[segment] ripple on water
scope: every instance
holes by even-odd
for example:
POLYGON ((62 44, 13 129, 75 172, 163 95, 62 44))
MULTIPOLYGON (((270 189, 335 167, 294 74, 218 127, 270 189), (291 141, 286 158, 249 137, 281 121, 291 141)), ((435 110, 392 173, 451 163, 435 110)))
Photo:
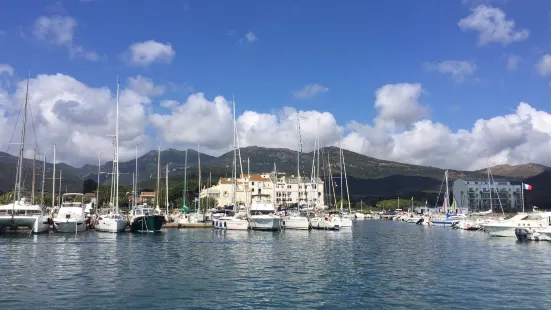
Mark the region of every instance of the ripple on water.
POLYGON ((547 243, 518 243, 511 239, 493 239, 482 233, 468 233, 437 227, 427 227, 388 221, 360 221, 354 223, 353 229, 336 232, 314 231, 286 231, 278 233, 246 231, 185 230, 167 230, 157 234, 106 234, 91 232, 76 235, 50 234, 35 236, 0 235, 0 288, 0 304, 7 309, 26 309, 31 308, 62 309, 74 308, 76 303, 95 309, 149 308, 228 309, 307 308, 330 309, 389 309, 436 308, 441 309, 504 308, 547 309, 551 296, 547 283, 551 278, 551 245, 547 243))

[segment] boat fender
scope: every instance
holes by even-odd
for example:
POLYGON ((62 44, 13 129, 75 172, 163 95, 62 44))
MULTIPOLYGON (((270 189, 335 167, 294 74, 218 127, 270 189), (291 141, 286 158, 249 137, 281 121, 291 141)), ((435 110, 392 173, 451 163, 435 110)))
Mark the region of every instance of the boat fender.
POLYGON ((226 226, 226 222, 223 223, 224 227, 225 229, 227 225, 226 226))
POLYGON ((468 222, 466 225, 467 230, 468 229, 472 228, 471 227, 471 226, 468 222))
POLYGON ((213 221, 212 224, 213 227, 215 227, 215 223, 217 223, 213 221))

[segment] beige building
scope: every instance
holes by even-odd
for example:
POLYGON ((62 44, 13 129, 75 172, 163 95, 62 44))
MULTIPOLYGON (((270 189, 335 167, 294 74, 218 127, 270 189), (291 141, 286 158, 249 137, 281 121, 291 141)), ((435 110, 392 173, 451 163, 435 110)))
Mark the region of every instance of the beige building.
MULTIPOLYGON (((322 180, 312 181, 308 178, 301 178, 300 183, 297 177, 280 176, 276 178, 274 174, 267 173, 265 174, 256 174, 246 175, 242 178, 237 178, 237 187, 235 190, 235 201, 238 203, 248 204, 254 199, 263 198, 263 200, 268 200, 279 206, 295 204, 299 201, 299 189, 300 191, 300 205, 324 205, 324 188, 322 180)), ((221 178, 218 184, 201 191, 201 197, 211 197, 217 199, 219 207, 233 204, 233 183, 231 178, 221 178)))

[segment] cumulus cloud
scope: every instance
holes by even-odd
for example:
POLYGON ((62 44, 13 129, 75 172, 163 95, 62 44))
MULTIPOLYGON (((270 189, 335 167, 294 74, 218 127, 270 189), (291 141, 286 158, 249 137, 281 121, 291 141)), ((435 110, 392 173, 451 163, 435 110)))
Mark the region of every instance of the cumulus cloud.
POLYGON ((475 31, 479 33, 478 45, 485 45, 489 43, 500 43, 504 45, 525 40, 529 37, 529 31, 526 29, 519 29, 517 28, 514 20, 506 20, 506 15, 501 9, 492 7, 492 6, 482 4, 471 10, 471 14, 457 22, 460 29, 464 31, 475 31))
POLYGON ((329 90, 328 88, 323 86, 319 84, 307 84, 301 89, 293 92, 293 95, 295 99, 310 99, 321 93, 328 92, 329 90))
POLYGON ((159 96, 163 94, 166 90, 166 86, 160 85, 155 85, 151 79, 142 76, 141 74, 137 76, 128 78, 128 88, 141 95, 150 97, 155 96, 159 96))
POLYGON ((133 65, 146 67, 154 63, 170 63, 173 59, 175 55, 175 51, 170 43, 160 43, 153 40, 146 41, 132 44, 128 49, 128 50, 123 56, 129 64, 133 65))
POLYGON ((551 72, 551 54, 546 54, 541 57, 536 66, 537 69, 540 75, 545 76, 549 75, 551 72))
POLYGON ((95 52, 86 50, 81 46, 74 43, 75 30, 77 26, 77 21, 72 17, 55 15, 57 16, 41 16, 35 20, 34 25, 33 34, 36 38, 53 45, 63 46, 67 48, 71 57, 80 57, 92 61, 96 61, 101 60, 102 57, 95 52))
POLYGON ((424 66, 426 70, 431 71, 435 71, 446 74, 451 74, 454 79, 458 82, 463 82, 464 78, 473 74, 477 70, 477 66, 473 61, 448 60, 437 63, 425 63, 424 66))
MULTIPOLYGON (((112 137, 107 136, 115 134, 115 93, 106 87, 94 88, 86 85, 70 76, 59 74, 53 75, 39 75, 29 80, 29 104, 32 110, 34 131, 27 130, 27 137, 29 145, 33 145, 37 140, 40 150, 46 150, 51 157, 52 144, 57 143, 57 159, 75 165, 81 165, 85 163, 94 163, 101 152, 103 158, 113 158, 112 137)), ((120 150, 121 158, 130 159, 134 156, 135 141, 140 141, 144 150, 150 147, 146 142, 144 125, 147 121, 145 105, 150 104, 150 99, 140 95, 129 89, 122 89, 120 95, 120 150)), ((19 136, 21 130, 20 123, 16 127, 17 111, 24 99, 26 82, 20 81, 14 93, 9 94, 3 110, 0 106, 0 121, 1 131, 8 134, 0 136, 0 146, 3 150, 7 150, 11 133, 15 131, 15 137, 19 136)), ((27 129, 32 128, 29 122, 27 129)))
POLYGON ((420 84, 402 83, 397 84, 387 84, 377 90, 376 93, 375 107, 379 113, 374 120, 375 125, 380 128, 392 130, 400 130, 408 127, 417 120, 428 115, 428 109, 424 105, 420 104, 419 99, 424 92, 420 84))
POLYGON ((7 64, 0 64, 0 75, 4 73, 10 76, 12 76, 14 72, 14 71, 13 67, 7 64))
MULTIPOLYGON (((351 121, 340 126, 331 113, 312 110, 297 110, 289 106, 268 114, 248 110, 236 116, 241 146, 285 147, 296 150, 297 136, 297 115, 300 122, 303 150, 312 151, 318 130, 323 145, 338 145, 341 131, 343 148, 378 158, 415 164, 457 169, 478 169, 486 166, 484 153, 487 149, 492 164, 517 164, 531 162, 551 165, 551 114, 535 109, 527 103, 520 103, 513 113, 488 119, 480 119, 465 129, 453 130, 444 124, 430 120, 427 106, 422 103, 424 91, 420 84, 401 83, 382 85, 366 103, 378 112, 370 123, 351 121)), ((112 156, 112 138, 107 136, 114 133, 115 86, 97 88, 88 86, 70 76, 55 73, 55 75, 39 75, 30 79, 30 99, 39 146, 51 153, 52 144, 57 143, 58 159, 74 165, 95 162, 100 151, 104 159, 112 156)), ((148 151, 160 142, 165 147, 179 148, 194 147, 200 141, 202 151, 215 155, 231 150, 233 141, 233 119, 231 102, 221 96, 210 98, 201 93, 192 94, 185 101, 163 100, 160 104, 170 109, 166 115, 150 111, 151 97, 155 92, 138 92, 129 87, 120 89, 120 122, 121 160, 133 159, 135 142, 139 142, 140 152, 148 151), (150 127, 156 132, 157 140, 149 132, 150 127)), ((16 122, 18 109, 25 95, 25 81, 20 81, 13 92, 0 89, 0 131, 8 133, 0 136, 0 148, 6 150, 16 122)), ((29 144, 34 144, 33 133, 28 136, 29 144)))

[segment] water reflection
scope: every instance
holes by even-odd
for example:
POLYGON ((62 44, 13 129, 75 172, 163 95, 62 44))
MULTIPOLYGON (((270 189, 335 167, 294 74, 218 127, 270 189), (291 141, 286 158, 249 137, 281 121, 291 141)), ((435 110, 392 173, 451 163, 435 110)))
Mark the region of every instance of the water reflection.
POLYGON ((2 289, 1 303, 6 309, 29 308, 62 309, 73 308, 76 300, 90 308, 151 308, 152 302, 155 308, 201 307, 214 309, 317 308, 422 308, 438 304, 438 308, 485 308, 489 306, 545 309, 551 298, 545 283, 551 279, 551 243, 519 243, 507 238, 490 238, 484 233, 472 233, 386 221, 356 221, 353 228, 339 231, 294 231, 270 232, 197 229, 166 230, 153 234, 117 234, 88 232, 79 234, 5 235, 0 236, 0 285, 2 289))

